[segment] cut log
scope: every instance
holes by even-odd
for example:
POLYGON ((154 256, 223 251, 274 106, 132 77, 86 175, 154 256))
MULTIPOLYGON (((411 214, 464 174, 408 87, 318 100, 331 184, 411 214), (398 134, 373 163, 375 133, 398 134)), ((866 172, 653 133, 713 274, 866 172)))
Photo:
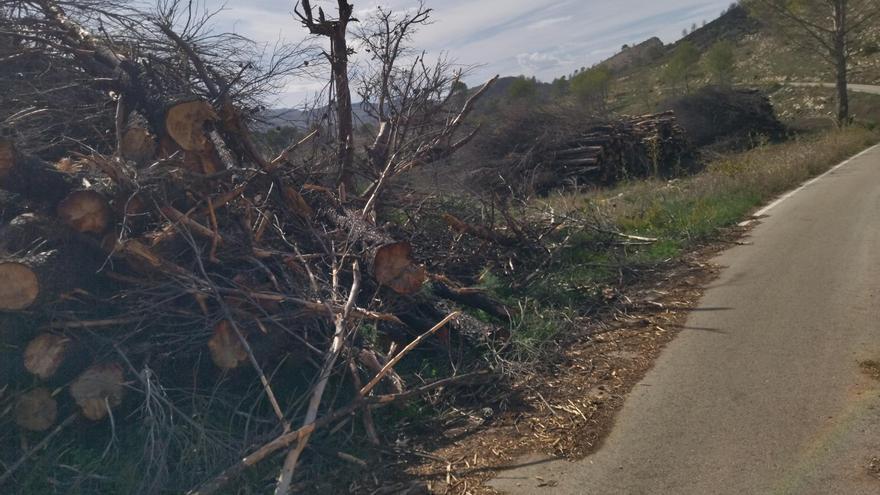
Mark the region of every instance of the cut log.
POLYGON ((373 260, 373 274, 379 283, 388 287, 400 294, 413 294, 419 291, 427 278, 427 273, 424 267, 415 263, 412 258, 412 246, 407 242, 399 242, 385 245, 376 250, 373 260))
POLYGON ((122 367, 117 364, 99 364, 89 368, 78 377, 70 386, 70 393, 86 418, 96 421, 103 419, 108 414, 109 410, 121 404, 124 393, 124 376, 122 367))
POLYGON ((214 146, 205 129, 206 122, 218 120, 216 112, 208 102, 200 100, 195 100, 176 104, 170 107, 167 112, 165 121, 166 131, 177 144, 185 151, 206 152, 213 150, 214 146))
POLYGON ((26 369, 31 373, 44 380, 51 378, 58 369, 62 362, 66 353, 70 340, 63 336, 48 333, 44 333, 35 338, 27 345, 24 355, 24 364, 26 369))
POLYGON ((69 226, 76 231, 82 233, 88 233, 101 234, 106 231, 110 223, 111 215, 110 203, 99 193, 89 190, 73 191, 59 203, 57 210, 58 216, 69 226))
POLYGON ((7 225, 0 227, 0 262, 4 255, 13 256, 17 253, 32 252, 36 249, 42 252, 58 249, 71 259, 75 259, 82 266, 91 271, 98 268, 106 260, 106 255, 93 237, 75 232, 59 219, 51 218, 40 214, 26 213, 13 218, 7 225))
POLYGON ((78 186, 79 182, 76 177, 58 170, 55 165, 43 161, 37 158, 23 155, 15 150, 14 146, 8 142, 0 142, 0 188, 19 194, 26 199, 37 202, 46 203, 53 206, 70 192, 78 186))
POLYGON ((454 230, 462 234, 469 234, 486 241, 509 247, 515 246, 519 244, 518 240, 514 238, 506 236, 495 231, 480 225, 472 225, 467 223, 448 213, 443 213, 442 218, 447 225, 454 230))
POLYGON ((557 152, 557 157, 569 156, 581 154, 589 154, 596 155, 600 154, 603 150, 603 146, 581 146, 579 147, 566 149, 557 152))
POLYGON ((156 156, 157 150, 157 146, 155 138, 149 129, 146 119, 136 114, 132 114, 129 118, 119 144, 119 151, 123 158, 141 166, 150 163, 156 156))
POLYGON ((247 353, 241 341, 228 321, 222 321, 215 326, 213 335, 208 342, 209 349, 213 362, 221 369, 228 370, 237 368, 240 364, 248 359, 247 353))
MULTIPOLYGON (((106 255, 101 251, 97 241, 93 240, 94 245, 70 238, 64 239, 44 237, 45 243, 40 245, 40 239, 31 239, 38 250, 31 246, 27 254, 19 255, 0 256, 0 311, 19 311, 36 309, 58 300, 65 294, 81 289, 91 290, 103 279, 94 275, 106 260, 106 255)), ((71 233, 70 237, 80 235, 71 233)))
POLYGON ((468 307, 479 309, 496 318, 507 323, 511 322, 511 311, 501 303, 489 297, 482 291, 476 289, 462 288, 454 288, 440 281, 435 281, 432 285, 433 292, 438 296, 468 307))
POLYGON ((57 420, 57 402, 52 396, 49 390, 45 388, 36 388, 21 395, 16 402, 14 414, 16 424, 23 429, 31 431, 44 431, 49 429, 57 420))
POLYGON ((566 160, 557 162, 557 165, 565 167, 566 166, 573 166, 596 165, 599 161, 599 157, 588 157, 586 158, 582 158, 566 160))
POLYGON ((208 102, 200 100, 195 100, 175 104, 169 107, 166 113, 165 124, 165 131, 167 135, 163 139, 160 147, 164 156, 169 156, 176 151, 182 151, 182 164, 184 168, 198 174, 211 175, 225 168, 224 164, 212 137, 212 133, 207 130, 207 123, 219 120, 218 115, 208 102))
POLYGON ((37 273, 33 266, 40 262, 34 259, 23 259, 19 261, 7 261, 0 263, 0 311, 18 311, 26 309, 35 303, 40 294, 41 287, 37 273))

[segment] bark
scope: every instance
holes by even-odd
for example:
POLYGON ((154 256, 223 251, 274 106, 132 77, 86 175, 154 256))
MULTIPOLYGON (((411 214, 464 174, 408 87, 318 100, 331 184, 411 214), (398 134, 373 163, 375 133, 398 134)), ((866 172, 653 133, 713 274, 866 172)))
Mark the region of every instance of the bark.
MULTIPOLYGON (((352 105, 348 74, 348 49, 346 39, 346 28, 347 20, 340 22, 340 26, 331 38, 331 66, 336 87, 337 105, 337 151, 339 162, 339 174, 338 183, 353 192, 354 184, 352 167, 354 150, 353 143, 353 128, 352 105)), ((340 3, 346 5, 350 13, 351 6, 344 2, 340 3)))
POLYGON ((511 320, 511 311, 501 303, 489 297, 479 290, 454 288, 442 282, 437 281, 432 284, 432 291, 438 296, 468 307, 479 309, 496 318, 509 324, 511 320))
POLYGON ((17 194, 0 189, 0 223, 4 223, 16 217, 24 212, 24 200, 17 194))
POLYGON ((841 57, 836 68, 836 83, 837 105, 837 119, 838 125, 842 127, 849 124, 849 114, 848 75, 847 62, 845 57, 841 57))
POLYGON ((311 33, 327 37, 330 41, 330 53, 326 55, 330 63, 336 98, 337 156, 339 167, 338 185, 349 191, 354 191, 354 178, 352 169, 354 156, 352 103, 348 71, 349 49, 347 43, 347 24, 352 20, 353 6, 346 0, 338 0, 338 20, 326 20, 322 9, 318 8, 319 16, 316 21, 309 0, 302 0, 303 12, 296 11, 303 24, 311 33))
POLYGON ((838 125, 842 127, 848 124, 849 116, 849 101, 847 89, 848 77, 848 47, 847 32, 849 28, 847 21, 848 0, 839 0, 833 3, 833 45, 832 56, 835 65, 837 102, 837 117, 838 125))
POLYGON ((6 158, 0 158, 0 189, 21 195, 29 200, 45 204, 50 207, 54 206, 79 184, 74 176, 60 171, 53 165, 34 157, 25 155, 13 149, 6 158))
POLYGON ((98 240, 79 234, 57 221, 32 214, 24 214, 14 219, 0 230, 0 310, 11 311, 39 308, 58 299, 59 295, 77 288, 92 289, 98 280, 95 275, 107 256, 102 251, 98 240))

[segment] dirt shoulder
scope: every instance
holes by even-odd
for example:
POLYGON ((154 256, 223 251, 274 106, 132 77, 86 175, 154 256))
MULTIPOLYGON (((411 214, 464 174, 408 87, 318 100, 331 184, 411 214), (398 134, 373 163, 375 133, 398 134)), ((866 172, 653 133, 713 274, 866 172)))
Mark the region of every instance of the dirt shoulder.
POLYGON ((595 451, 613 426, 615 415, 622 407, 627 395, 650 369, 662 350, 680 331, 690 310, 698 303, 704 287, 716 277, 719 270, 708 261, 741 237, 745 228, 724 232, 721 240, 699 247, 676 261, 647 274, 642 282, 619 296, 619 303, 603 317, 581 323, 582 334, 565 344, 560 361, 513 384, 509 400, 489 419, 474 417, 464 425, 437 431, 438 435, 413 437, 407 444, 408 457, 386 467, 381 484, 366 482, 352 490, 358 493, 492 494, 497 492, 482 484, 500 470, 526 454, 542 454, 556 458, 579 459, 595 451))

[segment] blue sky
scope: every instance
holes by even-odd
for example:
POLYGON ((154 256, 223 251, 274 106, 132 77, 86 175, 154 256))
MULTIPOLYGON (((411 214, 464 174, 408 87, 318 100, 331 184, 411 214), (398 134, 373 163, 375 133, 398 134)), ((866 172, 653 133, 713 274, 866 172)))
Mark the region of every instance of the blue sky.
MULTIPOLYGON (((475 67, 466 81, 473 86, 495 74, 535 76, 542 80, 551 80, 583 66, 589 66, 615 53, 625 43, 637 43, 656 35, 666 43, 680 38, 682 29, 715 18, 730 4, 728 0, 426 0, 427 6, 434 9, 433 24, 422 29, 415 38, 415 45, 433 55, 444 52, 457 63, 475 67)), ((292 15, 294 0, 205 0, 211 8, 226 6, 217 18, 222 27, 262 42, 273 43, 280 39, 295 41, 305 37, 305 31, 292 15)), ((280 105, 294 106, 320 87, 321 82, 309 80, 291 80, 285 93, 278 96, 280 105)), ((413 7, 417 0, 351 0, 359 17, 365 17, 378 5, 402 10, 413 7)), ((313 0, 313 5, 321 5, 330 13, 335 1, 313 0)))

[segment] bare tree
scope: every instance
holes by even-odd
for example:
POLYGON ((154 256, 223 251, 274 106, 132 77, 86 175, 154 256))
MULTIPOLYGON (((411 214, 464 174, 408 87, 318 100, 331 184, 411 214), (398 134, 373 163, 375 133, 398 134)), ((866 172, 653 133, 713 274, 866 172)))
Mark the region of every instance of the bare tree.
POLYGON ((313 34, 326 37, 330 40, 330 52, 323 52, 330 64, 333 82, 332 95, 336 108, 338 177, 337 184, 353 192, 354 186, 354 175, 352 170, 354 155, 354 142, 352 103, 348 70, 350 50, 348 46, 347 35, 349 23, 358 21, 353 16, 353 6, 345 0, 337 0, 338 18, 329 20, 321 7, 317 8, 317 19, 309 0, 301 0, 302 11, 299 10, 299 2, 295 8, 295 13, 300 19, 303 25, 313 34))
POLYGON ((419 27, 429 24, 431 12, 422 2, 415 8, 400 14, 380 7, 363 24, 356 34, 358 43, 369 56, 365 62, 358 91, 367 113, 379 122, 375 138, 368 149, 367 169, 371 182, 366 191, 367 204, 364 209, 364 217, 373 218, 379 193, 392 178, 414 167, 446 158, 470 141, 478 129, 473 128, 458 136, 465 118, 473 108, 473 102, 483 94, 494 80, 474 93, 470 98, 460 99, 462 70, 458 70, 443 56, 430 63, 425 53, 413 51, 408 44, 419 27))
POLYGON ((847 91, 852 56, 860 51, 872 25, 880 16, 880 3, 875 0, 806 0, 795 2, 784 0, 752 0, 746 4, 763 19, 771 22, 786 39, 797 45, 815 50, 820 53, 834 74, 837 96, 837 122, 842 126, 849 122, 849 100, 847 91))

